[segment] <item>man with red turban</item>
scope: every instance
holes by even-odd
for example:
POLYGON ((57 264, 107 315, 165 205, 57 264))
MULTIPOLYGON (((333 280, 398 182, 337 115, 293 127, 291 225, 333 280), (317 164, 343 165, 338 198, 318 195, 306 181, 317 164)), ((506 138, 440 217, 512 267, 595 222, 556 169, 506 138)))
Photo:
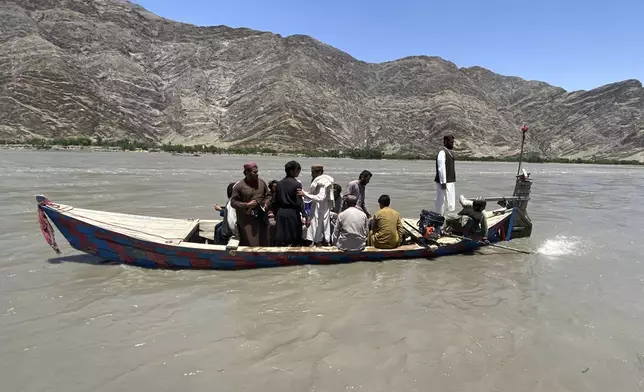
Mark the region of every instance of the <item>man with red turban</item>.
POLYGON ((243 166, 245 178, 237 183, 233 188, 233 193, 231 199, 231 204, 236 210, 241 246, 247 246, 258 247, 269 246, 268 233, 268 228, 266 224, 266 211, 269 200, 269 190, 267 184, 259 178, 257 164, 253 162, 249 162, 243 166))

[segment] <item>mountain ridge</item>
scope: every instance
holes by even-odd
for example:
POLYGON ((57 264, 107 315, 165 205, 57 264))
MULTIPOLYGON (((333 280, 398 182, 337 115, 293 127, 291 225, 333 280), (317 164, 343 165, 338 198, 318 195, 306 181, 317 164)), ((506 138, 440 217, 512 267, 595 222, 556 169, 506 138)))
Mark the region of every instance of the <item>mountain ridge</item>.
POLYGON ((0 138, 88 136, 192 144, 268 147, 284 150, 374 148, 392 152, 426 153, 435 151, 444 133, 453 133, 457 138, 457 152, 474 156, 506 156, 518 153, 521 124, 528 124, 527 150, 545 158, 614 158, 644 160, 644 90, 640 81, 633 79, 612 83, 590 90, 570 91, 544 82, 497 74, 480 66, 462 67, 436 56, 417 55, 380 63, 367 63, 310 36, 297 34, 284 37, 270 32, 224 26, 201 27, 162 18, 131 2, 108 0, 3 0, 0 4, 0 138))

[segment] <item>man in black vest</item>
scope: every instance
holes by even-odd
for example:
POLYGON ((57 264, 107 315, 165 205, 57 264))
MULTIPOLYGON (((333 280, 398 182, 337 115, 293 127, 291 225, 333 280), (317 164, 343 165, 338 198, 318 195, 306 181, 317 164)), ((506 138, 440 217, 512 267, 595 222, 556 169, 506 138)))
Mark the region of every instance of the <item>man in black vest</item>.
POLYGON ((443 146, 439 151, 436 160, 436 175, 434 180, 436 183, 436 199, 434 212, 442 215, 446 212, 455 210, 455 187, 456 175, 454 158, 452 152, 454 145, 454 136, 450 135, 443 136, 443 146))

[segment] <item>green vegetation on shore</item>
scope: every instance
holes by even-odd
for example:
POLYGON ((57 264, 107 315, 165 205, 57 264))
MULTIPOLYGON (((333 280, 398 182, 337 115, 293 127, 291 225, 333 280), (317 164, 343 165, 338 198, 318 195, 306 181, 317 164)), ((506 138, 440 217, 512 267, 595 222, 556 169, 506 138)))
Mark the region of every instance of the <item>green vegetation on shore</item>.
MULTIPOLYGON (((178 154, 188 153, 193 154, 218 154, 251 155, 259 154, 266 155, 290 155, 308 157, 320 157, 364 159, 421 160, 435 160, 435 155, 430 154, 398 153, 389 154, 379 150, 370 148, 341 151, 337 150, 326 150, 280 151, 268 148, 254 147, 229 147, 225 148, 209 145, 158 144, 147 142, 130 141, 129 139, 105 140, 99 137, 94 140, 84 137, 73 137, 71 138, 56 138, 52 139, 34 138, 20 141, 0 139, 0 145, 27 145, 37 149, 47 150, 55 146, 104 147, 115 148, 125 151, 145 150, 150 151, 163 151, 178 154)), ((599 158, 588 159, 544 158, 534 153, 525 153, 523 161, 530 163, 563 163, 586 164, 633 165, 644 165, 644 162, 633 160, 619 160, 599 158)), ((505 157, 491 156, 478 157, 466 156, 457 156, 460 161, 507 162, 518 162, 518 155, 505 157)))

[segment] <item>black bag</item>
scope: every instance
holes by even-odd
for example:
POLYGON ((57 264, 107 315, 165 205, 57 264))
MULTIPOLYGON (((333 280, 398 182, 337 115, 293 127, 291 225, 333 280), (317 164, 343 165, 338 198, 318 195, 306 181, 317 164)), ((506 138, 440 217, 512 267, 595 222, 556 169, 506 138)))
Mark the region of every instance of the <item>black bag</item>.
POLYGON ((258 205, 256 207, 251 210, 251 216, 259 220, 263 223, 268 226, 269 224, 269 218, 268 213, 262 206, 258 205))
POLYGON ((418 224, 420 232, 424 237, 428 227, 433 227, 433 231, 429 238, 434 240, 439 238, 441 233, 441 228, 445 221, 445 217, 432 211, 428 211, 423 209, 421 212, 420 217, 418 224))

